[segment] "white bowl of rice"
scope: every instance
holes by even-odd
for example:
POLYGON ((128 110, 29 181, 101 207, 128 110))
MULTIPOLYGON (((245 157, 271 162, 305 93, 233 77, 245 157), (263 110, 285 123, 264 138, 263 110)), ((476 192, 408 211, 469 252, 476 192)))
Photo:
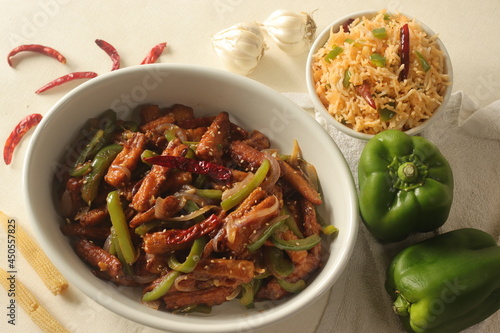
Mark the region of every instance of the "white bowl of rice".
POLYGON ((309 93, 318 113, 337 129, 351 136, 367 141, 376 134, 387 129, 399 129, 410 135, 420 133, 440 115, 450 97, 452 88, 452 65, 448 54, 443 44, 436 34, 421 22, 400 13, 392 13, 383 10, 359 12, 340 18, 327 27, 316 39, 309 52, 306 70, 306 79, 309 93), (401 44, 405 44, 407 47, 405 52, 401 44), (407 67, 403 58, 408 59, 407 67))

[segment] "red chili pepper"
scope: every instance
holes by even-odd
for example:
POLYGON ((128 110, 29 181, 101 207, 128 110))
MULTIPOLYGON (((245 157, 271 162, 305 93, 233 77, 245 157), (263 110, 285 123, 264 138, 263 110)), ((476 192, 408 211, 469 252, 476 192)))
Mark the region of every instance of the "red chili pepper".
POLYGON ((10 134, 5 143, 4 150, 4 162, 8 165, 11 163, 14 151, 24 135, 32 128, 39 124, 42 119, 42 114, 30 114, 23 119, 18 123, 14 129, 10 134))
POLYGON ((341 26, 343 27, 343 31, 347 33, 351 32, 350 31, 349 25, 355 20, 351 18, 350 18, 344 22, 341 26))
POLYGON ((400 34, 400 52, 401 64, 405 66, 400 73, 398 79, 400 81, 404 81, 407 77, 409 72, 410 60, 410 38, 409 27, 407 23, 401 27, 400 34))
POLYGON ((112 61, 112 67, 111 72, 120 68, 120 57, 115 47, 112 46, 112 45, 105 41, 100 39, 96 39, 95 42, 98 46, 108 54, 112 61))
POLYGON ((200 161, 184 157, 178 156, 170 156, 161 155, 157 156, 153 156, 144 160, 152 164, 157 164, 166 167, 178 169, 199 174, 204 174, 218 180, 224 180, 222 181, 230 180, 232 176, 231 170, 224 166, 215 163, 204 161, 200 161))
POLYGON ((358 94, 365 99, 365 100, 372 108, 377 109, 376 103, 371 94, 371 88, 369 82, 365 81, 364 81, 362 85, 355 86, 355 88, 358 94))
POLYGON ((217 215, 213 214, 211 216, 187 229, 172 229, 144 235, 146 236, 145 243, 149 243, 149 240, 146 238, 150 238, 156 246, 166 246, 176 244, 180 244, 188 242, 207 234, 212 231, 223 222, 217 215))
POLYGON ((64 64, 66 63, 66 58, 60 53, 56 50, 50 47, 37 44, 24 44, 26 45, 21 45, 13 49, 8 55, 7 59, 9 66, 13 66, 10 58, 19 53, 25 51, 35 52, 46 55, 52 57, 56 59, 60 62, 64 64))
POLYGON ((142 64, 150 64, 155 62, 159 57, 161 55, 167 44, 166 42, 158 44, 152 48, 148 54, 141 63, 142 64))
POLYGON ((35 93, 39 94, 49 89, 67 82, 78 79, 82 79, 93 78, 97 76, 98 76, 98 74, 94 72, 87 71, 85 72, 75 72, 67 74, 56 79, 50 82, 38 89, 35 93))

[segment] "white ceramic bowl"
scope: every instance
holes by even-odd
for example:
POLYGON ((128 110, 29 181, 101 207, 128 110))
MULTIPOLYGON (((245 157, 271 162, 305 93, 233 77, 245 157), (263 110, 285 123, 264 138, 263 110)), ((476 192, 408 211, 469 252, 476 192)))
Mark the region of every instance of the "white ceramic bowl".
POLYGON ((122 316, 139 323, 160 329, 183 332, 224 332, 249 331, 281 320, 297 312, 304 306, 313 302, 333 285, 344 269, 352 253, 358 229, 358 213, 356 193, 352 176, 343 156, 333 141, 313 118, 288 99, 271 89, 250 79, 223 71, 201 67, 175 64, 154 64, 127 68, 112 72, 86 82, 63 97, 46 115, 35 131, 29 146, 24 172, 24 191, 33 231, 44 250, 70 283, 96 302, 122 316), (74 253, 67 238, 58 230, 62 219, 56 210, 53 198, 53 179, 61 170, 60 163, 68 148, 88 118, 94 117, 106 109, 113 108, 121 118, 126 119, 133 108, 140 103, 155 103, 163 107, 178 103, 192 106, 198 116, 213 114, 224 110, 229 112, 233 121, 250 129, 258 129, 269 136, 274 146, 284 152, 291 152, 293 140, 297 138, 306 159, 315 165, 318 171, 325 203, 320 211, 326 222, 334 224, 340 231, 335 240, 326 245, 327 252, 322 257, 324 266, 311 280, 305 290, 285 301, 258 303, 256 310, 247 310, 238 304, 229 303, 214 308, 211 315, 177 315, 148 308, 140 303, 140 290, 118 287, 95 277, 90 270, 74 253))
MULTIPOLYGON (((336 129, 358 139, 367 140, 371 139, 374 135, 362 133, 354 130, 342 124, 332 117, 328 111, 322 103, 315 90, 315 84, 312 70, 312 66, 314 55, 318 50, 324 46, 328 39, 331 31, 337 31, 341 25, 349 19, 363 16, 372 17, 379 12, 374 10, 365 11, 357 12, 347 15, 336 20, 322 31, 317 37, 312 45, 307 58, 306 67, 306 83, 310 97, 318 113, 330 124, 336 129)), ((443 112, 448 102, 452 92, 453 72, 451 61, 448 53, 442 41, 438 38, 437 43, 440 49, 443 51, 445 59, 445 72, 449 77, 450 84, 446 89, 442 103, 435 111, 432 117, 420 125, 404 132, 410 135, 414 135, 421 132, 438 118, 443 112)), ((416 20, 421 26, 424 31, 430 36, 436 35, 431 29, 421 22, 416 20)), ((410 18, 407 14, 399 13, 410 18)))

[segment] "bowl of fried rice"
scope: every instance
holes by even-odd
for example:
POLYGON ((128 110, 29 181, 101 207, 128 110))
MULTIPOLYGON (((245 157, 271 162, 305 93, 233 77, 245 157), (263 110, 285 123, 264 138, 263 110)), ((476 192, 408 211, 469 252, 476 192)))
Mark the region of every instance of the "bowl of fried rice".
POLYGON ((336 129, 356 138, 368 140, 376 134, 387 129, 397 129, 412 135, 419 133, 434 121, 442 112, 451 95, 452 85, 452 65, 448 54, 442 42, 435 33, 421 22, 403 14, 381 10, 355 13, 338 19, 320 33, 312 46, 308 56, 306 71, 306 80, 309 93, 317 113, 336 129))

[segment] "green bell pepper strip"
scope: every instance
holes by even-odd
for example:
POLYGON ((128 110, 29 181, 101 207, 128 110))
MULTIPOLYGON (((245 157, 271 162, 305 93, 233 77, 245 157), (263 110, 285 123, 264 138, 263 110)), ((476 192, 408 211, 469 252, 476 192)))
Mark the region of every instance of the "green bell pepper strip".
POLYGON ((118 258, 122 265, 123 270, 126 275, 131 276, 133 275, 132 266, 128 264, 119 245, 118 240, 116 234, 116 232, 113 227, 110 228, 112 237, 111 245, 109 251, 110 253, 114 255, 118 258))
POLYGON ((264 259, 266 266, 273 275, 278 278, 283 278, 289 275, 293 272, 294 266, 292 262, 286 257, 285 252, 275 247, 270 247, 266 246, 263 251, 264 259))
POLYGON ((409 332, 426 333, 448 333, 461 331, 484 320, 500 309, 500 247, 492 236, 483 231, 470 228, 463 228, 439 235, 408 247, 397 254, 389 265, 387 272, 386 289, 395 300, 394 309, 409 332))
POLYGON ((306 286, 306 282, 302 279, 299 280, 295 282, 289 282, 283 279, 277 279, 278 284, 285 290, 288 292, 293 293, 298 293, 305 289, 306 286))
POLYGON ((321 241, 321 236, 314 234, 302 239, 292 240, 288 241, 281 238, 278 232, 275 232, 271 237, 272 242, 278 249, 292 251, 297 251, 308 250, 315 246, 321 241))
POLYGON ((182 273, 178 271, 173 270, 166 274, 160 283, 152 290, 146 293, 142 296, 142 300, 147 302, 156 300, 160 298, 166 294, 172 286, 175 281, 182 273))
POLYGON ((131 238, 128 225, 126 219, 120 198, 119 192, 117 190, 109 193, 107 197, 107 207, 113 227, 114 232, 116 233, 116 239, 120 249, 116 248, 118 254, 120 250, 124 259, 127 264, 131 264, 135 262, 137 255, 133 244, 131 238))
POLYGON ((79 164, 78 164, 73 168, 70 170, 69 175, 73 177, 80 177, 85 175, 89 173, 92 169, 92 161, 86 161, 86 162, 79 164))
POLYGON ((244 284, 241 284, 242 289, 243 289, 241 298, 240 299, 240 303, 247 308, 252 308, 254 305, 254 294, 253 289, 251 283, 243 283, 244 284))
POLYGON ((223 210, 227 211, 240 203, 252 192, 259 187, 264 180, 270 168, 270 164, 269 160, 265 159, 259 167, 255 173, 251 181, 239 191, 228 198, 227 198, 221 202, 221 206, 223 210))
POLYGON ((113 110, 109 109, 104 112, 97 120, 98 122, 99 128, 96 132, 92 138, 82 151, 76 161, 74 165, 73 169, 77 168, 79 165, 85 163, 88 159, 92 159, 97 153, 101 148, 108 144, 116 128, 116 114, 113 110))
POLYGON ((183 263, 179 263, 174 254, 171 255, 168 260, 168 264, 171 269, 185 273, 188 273, 194 270, 194 269, 201 258, 201 255, 206 245, 207 241, 205 237, 201 237, 194 240, 193 244, 188 255, 183 263))
POLYGON ((450 165, 435 145, 421 137, 408 135, 398 130, 386 130, 376 135, 368 141, 362 152, 358 165, 359 201, 360 214, 365 225, 372 234, 382 242, 396 242, 404 239, 413 232, 429 232, 443 225, 448 217, 453 199, 453 175, 450 165))
POLYGON ((248 309, 253 308, 255 307, 254 302, 255 296, 258 291, 262 285, 262 280, 258 279, 254 279, 249 283, 244 283, 240 285, 243 289, 242 294, 240 299, 240 303, 248 309))
POLYGON ((249 252, 254 252, 260 248, 266 241, 275 231, 276 229, 280 227, 285 223, 285 219, 278 221, 275 223, 269 225, 261 234, 255 241, 247 245, 247 250, 248 248, 249 252))
POLYGON ((295 219, 290 213, 289 209, 284 204, 281 215, 288 215, 288 216, 285 221, 285 224, 292 233, 296 236, 301 239, 304 238, 295 219))
POLYGON ((140 154, 141 161, 147 165, 152 166, 152 164, 146 161, 147 158, 151 158, 151 157, 159 155, 157 153, 151 150, 147 149, 146 149, 140 154))
POLYGON ((120 144, 112 144, 101 149, 94 158, 91 165, 92 170, 84 176, 83 185, 81 191, 81 196, 84 201, 90 206, 92 202, 96 197, 98 192, 99 186, 110 165, 118 154, 123 148, 120 144))
POLYGON ((212 189, 196 189, 196 194, 209 199, 220 200, 222 196, 222 190, 212 189))

